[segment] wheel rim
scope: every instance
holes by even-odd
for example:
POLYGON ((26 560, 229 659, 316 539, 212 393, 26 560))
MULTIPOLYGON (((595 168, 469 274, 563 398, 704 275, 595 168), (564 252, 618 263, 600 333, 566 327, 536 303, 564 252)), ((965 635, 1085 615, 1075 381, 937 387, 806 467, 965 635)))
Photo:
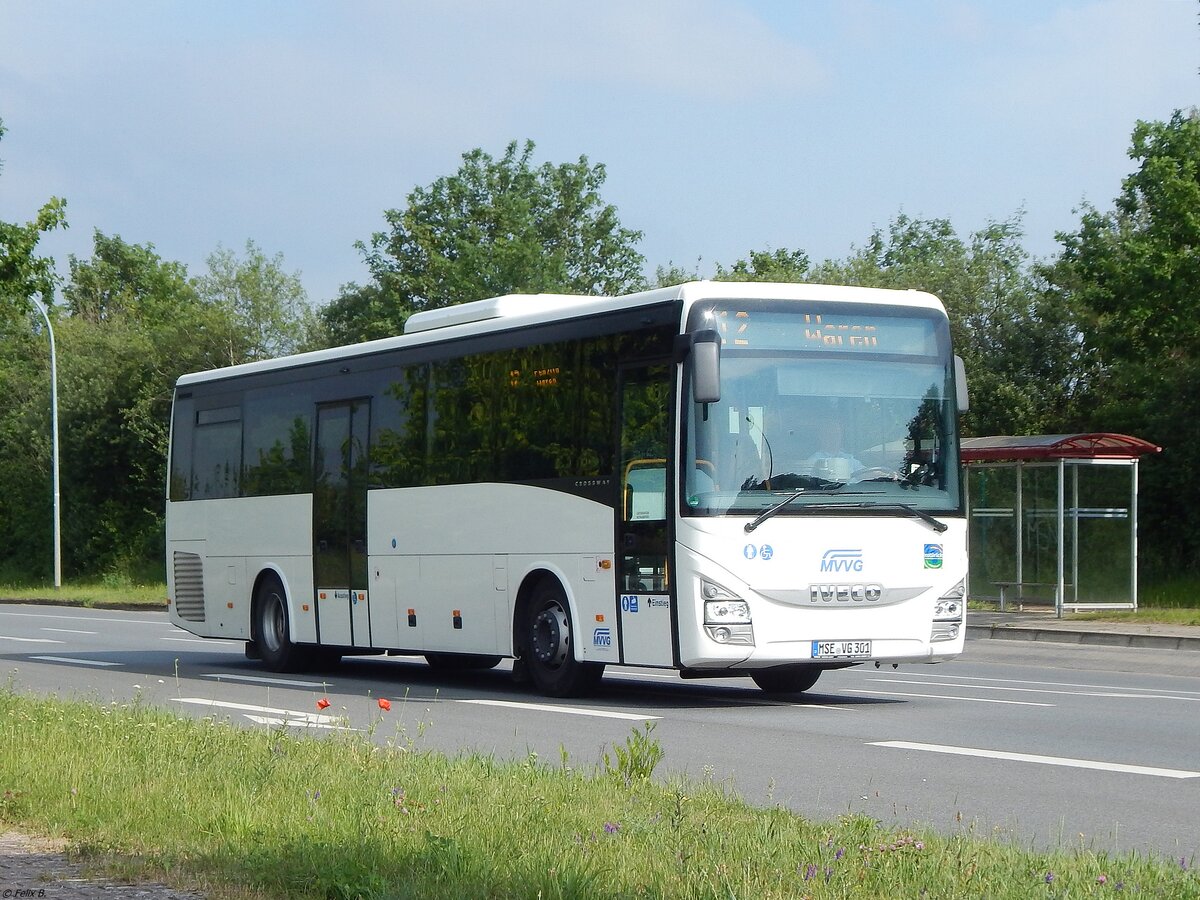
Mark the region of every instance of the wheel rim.
POLYGON ((549 669, 558 669, 566 659, 569 652, 569 621, 561 605, 552 601, 533 618, 531 633, 531 653, 538 663, 549 669))
POLYGON ((271 594, 265 600, 262 621, 262 640, 268 650, 273 653, 280 651, 284 645, 285 633, 285 620, 281 598, 276 594, 271 594))

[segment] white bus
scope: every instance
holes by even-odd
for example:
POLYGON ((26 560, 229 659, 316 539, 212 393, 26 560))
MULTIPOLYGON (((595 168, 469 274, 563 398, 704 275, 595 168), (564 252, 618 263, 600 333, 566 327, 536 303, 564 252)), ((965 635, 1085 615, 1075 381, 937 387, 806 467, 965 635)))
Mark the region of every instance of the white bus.
POLYGON ((516 294, 412 315, 400 337, 182 376, 175 389, 167 501, 167 563, 171 620, 196 635, 245 641, 248 655, 279 671, 332 662, 347 654, 422 655, 437 668, 492 667, 508 656, 517 678, 554 697, 585 693, 611 664, 674 669, 684 677, 749 676, 766 692, 801 692, 825 670, 859 664, 937 662, 961 654, 964 644, 965 519, 956 422, 967 400, 961 363, 952 354, 946 311, 926 293, 818 285, 695 282, 616 298, 516 294))

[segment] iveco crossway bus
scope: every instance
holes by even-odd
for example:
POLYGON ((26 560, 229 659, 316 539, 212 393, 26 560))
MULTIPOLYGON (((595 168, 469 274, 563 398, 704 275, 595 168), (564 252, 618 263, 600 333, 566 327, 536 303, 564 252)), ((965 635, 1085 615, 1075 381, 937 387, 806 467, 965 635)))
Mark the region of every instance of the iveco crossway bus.
POLYGON ((818 285, 695 282, 616 298, 555 295, 510 295, 414 314, 399 337, 182 376, 175 388, 167 497, 167 561, 171 620, 196 635, 246 642, 247 653, 275 671, 329 663, 351 653, 419 655, 441 668, 487 668, 511 657, 514 675, 553 697, 584 693, 612 666, 662 667, 689 677, 748 676, 769 692, 804 692, 827 670, 859 664, 938 662, 964 650, 966 533, 956 425, 967 395, 942 303, 927 293, 818 285))

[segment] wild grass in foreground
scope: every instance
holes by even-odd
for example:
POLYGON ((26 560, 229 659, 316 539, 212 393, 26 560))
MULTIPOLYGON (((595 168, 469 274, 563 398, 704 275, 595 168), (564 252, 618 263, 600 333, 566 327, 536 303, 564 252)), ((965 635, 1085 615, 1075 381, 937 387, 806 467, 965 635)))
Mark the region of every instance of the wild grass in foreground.
POLYGON ((1001 842, 885 830, 861 815, 814 823, 783 810, 753 808, 719 785, 675 781, 664 786, 649 777, 662 754, 648 724, 588 772, 534 758, 504 765, 480 754, 453 758, 413 749, 400 727, 389 746, 379 747, 368 734, 345 732, 310 737, 283 730, 244 729, 224 722, 186 720, 149 708, 33 699, 0 690, 0 821, 26 829, 66 835, 81 854, 127 877, 156 877, 201 887, 213 896, 313 898, 391 897, 704 898, 991 897, 1200 897, 1200 882, 1191 859, 1171 861, 1087 852, 1031 853, 1001 842))

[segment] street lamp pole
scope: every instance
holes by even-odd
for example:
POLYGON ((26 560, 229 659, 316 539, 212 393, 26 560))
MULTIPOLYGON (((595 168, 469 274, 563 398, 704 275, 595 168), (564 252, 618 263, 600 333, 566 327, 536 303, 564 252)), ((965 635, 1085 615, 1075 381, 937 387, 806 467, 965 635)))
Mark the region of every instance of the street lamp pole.
POLYGON ((45 321, 50 341, 52 443, 53 516, 54 520, 54 585, 56 589, 61 588, 62 582, 60 503, 58 403, 56 353, 54 333, 47 307, 40 299, 32 298, 33 302, 45 321))

